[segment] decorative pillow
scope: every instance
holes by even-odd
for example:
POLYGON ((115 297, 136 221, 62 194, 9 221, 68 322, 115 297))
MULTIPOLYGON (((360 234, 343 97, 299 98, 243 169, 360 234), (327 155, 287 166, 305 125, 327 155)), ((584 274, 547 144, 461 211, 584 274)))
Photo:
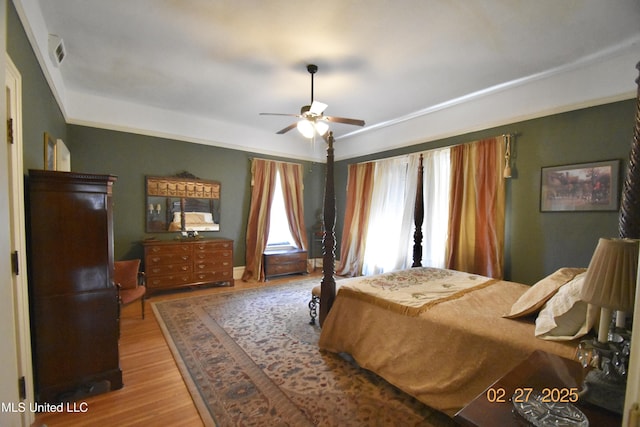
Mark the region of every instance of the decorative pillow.
POLYGON ((535 336, 542 339, 559 341, 570 340, 580 337, 588 333, 590 329, 594 326, 598 311, 597 307, 588 304, 580 299, 580 293, 583 286, 586 273, 582 273, 564 286, 560 288, 556 294, 544 305, 536 320, 535 336))
POLYGON ((586 268, 569 268, 565 267, 559 269, 552 274, 542 279, 532 286, 513 304, 509 313, 503 316, 510 319, 531 315, 537 312, 557 292, 560 287, 569 282, 577 275, 586 271, 586 268))

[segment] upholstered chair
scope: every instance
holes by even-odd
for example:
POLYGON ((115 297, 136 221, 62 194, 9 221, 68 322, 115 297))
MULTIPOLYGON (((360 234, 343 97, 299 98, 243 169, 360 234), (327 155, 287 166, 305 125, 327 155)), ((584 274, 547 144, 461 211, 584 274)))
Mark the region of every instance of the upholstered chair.
POLYGON ((140 299, 141 303, 142 319, 144 319, 145 311, 144 305, 146 290, 144 272, 140 272, 140 259, 120 261, 114 262, 114 281, 118 290, 118 295, 119 301, 122 306, 126 305, 140 299))

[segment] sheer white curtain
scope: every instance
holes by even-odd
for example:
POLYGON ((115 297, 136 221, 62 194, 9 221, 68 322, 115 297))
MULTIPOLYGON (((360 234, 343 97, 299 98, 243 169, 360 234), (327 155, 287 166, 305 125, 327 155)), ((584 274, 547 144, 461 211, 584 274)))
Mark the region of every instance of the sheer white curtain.
POLYGON ((362 274, 367 275, 376 274, 411 267, 413 248, 415 195, 417 187, 417 173, 420 154, 423 154, 424 192, 423 253, 422 266, 443 268, 445 264, 448 229, 450 179, 450 148, 442 148, 389 159, 380 160, 375 162, 369 221, 366 234, 362 274))
POLYGON ((403 233, 402 227, 405 204, 405 199, 408 161, 406 157, 381 160, 376 162, 375 167, 371 206, 364 256, 363 275, 377 274, 399 268, 403 265, 403 256, 406 256, 405 245, 401 244, 400 237, 403 233))
POLYGON ((423 250, 422 266, 445 268, 446 248, 448 236, 449 204, 450 194, 450 147, 423 152, 424 196, 423 250))

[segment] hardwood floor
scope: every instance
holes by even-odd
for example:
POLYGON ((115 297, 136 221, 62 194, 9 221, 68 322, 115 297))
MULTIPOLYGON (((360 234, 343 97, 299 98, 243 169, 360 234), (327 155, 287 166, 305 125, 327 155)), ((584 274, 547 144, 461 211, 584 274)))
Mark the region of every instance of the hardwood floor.
POLYGON ((237 279, 234 287, 212 287, 153 295, 145 304, 145 319, 141 320, 140 305, 137 301, 123 308, 121 317, 120 360, 124 385, 122 389, 90 397, 76 403, 75 408, 80 412, 38 413, 34 427, 79 426, 146 426, 167 425, 202 426, 202 422, 153 313, 150 302, 214 293, 229 292, 261 286, 270 286, 317 276, 320 284, 321 273, 317 271, 307 276, 294 275, 276 279, 263 283, 247 283, 237 279))

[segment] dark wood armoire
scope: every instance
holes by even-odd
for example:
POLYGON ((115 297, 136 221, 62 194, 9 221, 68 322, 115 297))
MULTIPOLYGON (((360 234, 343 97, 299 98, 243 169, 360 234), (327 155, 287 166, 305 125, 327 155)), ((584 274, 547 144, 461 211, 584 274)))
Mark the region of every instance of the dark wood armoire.
POLYGON ((27 182, 28 194, 27 198, 29 257, 29 290, 33 360, 36 402, 55 403, 79 399, 85 396, 122 388, 122 375, 119 365, 118 339, 119 335, 119 307, 116 288, 113 283, 113 241, 112 186, 116 179, 112 176, 36 170, 30 170, 27 182))

